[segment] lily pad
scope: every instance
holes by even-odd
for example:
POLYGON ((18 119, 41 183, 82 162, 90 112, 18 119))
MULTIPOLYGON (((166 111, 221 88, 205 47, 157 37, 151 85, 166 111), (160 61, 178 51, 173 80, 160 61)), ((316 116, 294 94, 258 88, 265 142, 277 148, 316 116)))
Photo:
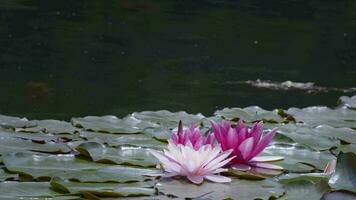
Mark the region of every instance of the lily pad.
POLYGON ((27 200, 34 199, 42 200, 49 199, 63 199, 61 200, 68 199, 78 199, 78 196, 65 196, 50 189, 50 184, 47 182, 1 182, 0 185, 0 198, 3 199, 29 199, 27 200))
POLYGON ((314 129, 304 125, 286 124, 287 125, 280 126, 278 130, 278 133, 282 134, 290 138, 294 141, 298 143, 306 146, 315 150, 327 150, 340 145, 340 141, 335 138, 327 137, 331 135, 329 135, 322 133, 320 129, 317 131, 314 129))
POLYGON ((231 183, 223 184, 219 183, 205 182, 203 184, 199 185, 190 184, 184 180, 176 180, 169 179, 159 182, 156 186, 159 192, 167 195, 177 197, 180 199, 188 198, 207 199, 237 199, 242 200, 261 199, 265 200, 270 199, 277 198, 283 195, 284 191, 281 185, 277 183, 270 180, 254 181, 234 179, 231 183))
POLYGON ((267 156, 281 156, 285 158, 284 160, 275 164, 281 165, 282 167, 290 172, 302 172, 305 170, 296 168, 296 165, 299 163, 308 164, 306 165, 312 166, 316 169, 323 170, 327 163, 335 158, 331 153, 323 151, 324 152, 317 151, 295 144, 272 144, 263 151, 262 155, 267 156))
POLYGON ((346 108, 356 109, 356 95, 355 95, 351 97, 345 96, 340 97, 340 100, 342 105, 348 107, 346 108))
POLYGON ((20 128, 33 127, 37 125, 36 122, 30 121, 25 118, 14 117, 2 115, 0 115, 0 127, 8 129, 11 128, 20 128))
POLYGON ((11 174, 6 172, 5 170, 1 169, 0 170, 0 182, 2 182, 9 179, 13 179, 18 178, 18 174, 11 174))
POLYGON ((316 134, 314 135, 327 137, 332 138, 336 138, 348 143, 352 143, 356 144, 356 130, 349 128, 334 128, 330 126, 326 125, 321 125, 314 128, 314 133, 316 134))
POLYGON ((81 155, 86 156, 96 162, 103 163, 119 164, 132 165, 146 167, 151 167, 156 166, 158 162, 156 158, 150 154, 146 148, 126 146, 121 146, 117 148, 106 147, 106 146, 99 143, 93 142, 86 142, 88 143, 83 143, 76 148, 81 154, 81 155))
POLYGON ((16 131, 34 133, 41 132, 45 133, 56 134, 72 134, 80 129, 77 128, 72 126, 72 124, 64 121, 54 120, 36 120, 32 122, 34 122, 38 125, 34 127, 24 128, 17 128, 16 131))
POLYGON ((289 183, 285 185, 286 192, 285 197, 284 199, 289 200, 298 200, 302 199, 315 200, 320 200, 320 199, 323 195, 325 193, 330 189, 326 181, 322 180, 316 183, 306 180, 296 180, 298 181, 289 182, 289 183))
POLYGON ((155 194, 155 190, 151 182, 146 182, 124 183, 84 183, 68 181, 64 181, 58 178, 54 178, 51 182, 51 185, 54 190, 60 191, 71 195, 76 194, 81 194, 86 195, 89 193, 96 196, 105 197, 118 197, 139 196, 150 196, 155 194))
POLYGON ((327 107, 319 107, 315 106, 313 107, 309 107, 301 109, 297 108, 288 108, 287 113, 291 115, 295 118, 297 122, 302 122, 309 125, 313 127, 321 125, 328 125, 334 127, 341 127, 356 128, 356 111, 344 108, 331 109, 327 107))
POLYGON ((355 153, 342 153, 342 152, 338 155, 335 173, 332 176, 329 181, 329 185, 334 189, 341 190, 347 190, 356 193, 356 157, 355 153))
POLYGON ((9 130, 0 129, 0 137, 7 137, 20 138, 34 141, 44 143, 42 142, 53 141, 57 141, 60 137, 52 135, 41 133, 32 133, 16 132, 9 130))
POLYGON ((170 129, 176 128, 178 125, 179 121, 181 121, 186 125, 194 124, 198 124, 202 122, 205 118, 202 114, 198 114, 194 115, 193 114, 189 114, 183 111, 177 112, 172 112, 165 110, 161 110, 159 111, 150 111, 136 112, 131 115, 134 118, 145 121, 158 124, 163 127, 170 129))
POLYGON ((65 144, 59 144, 52 142, 48 142, 43 144, 37 143, 32 142, 32 141, 20 139, 18 138, 4 137, 0 137, 0 154, 3 155, 7 153, 15 152, 28 151, 44 152, 55 153, 68 153, 73 150, 65 144))
POLYGON ((96 117, 98 116, 89 116, 82 118, 72 118, 72 124, 77 127, 82 127, 86 130, 99 132, 114 133, 138 133, 142 132, 144 128, 157 126, 157 125, 150 123, 131 117, 127 117, 123 119, 120 119, 115 116, 107 115, 109 116, 96 117))
POLYGON ((348 191, 338 190, 340 191, 335 191, 325 194, 321 200, 355 200, 356 198, 356 194, 348 191))
POLYGON ((150 179, 144 175, 151 174, 156 174, 159 172, 154 169, 146 169, 127 167, 115 165, 107 165, 95 163, 76 158, 72 155, 39 155, 27 153, 14 153, 5 156, 4 161, 6 167, 9 171, 27 175, 36 178, 49 179, 57 176, 63 178, 83 182, 121 182, 141 181, 150 179))
POLYGON ((251 122, 260 121, 262 120, 266 122, 278 123, 283 122, 283 118, 278 114, 278 110, 268 111, 261 108, 257 106, 249 106, 251 107, 241 108, 224 108, 223 110, 219 110, 214 113, 216 115, 224 118, 231 121, 236 121, 237 119, 241 119, 247 122, 251 122))
POLYGON ((114 134, 104 133, 106 134, 96 132, 84 131, 80 131, 80 136, 87 139, 88 140, 93 140, 97 139, 103 143, 105 143, 111 146, 117 147, 118 146, 126 146, 130 145, 134 146, 143 147, 162 148, 167 145, 166 144, 158 141, 149 136, 148 136, 144 134, 119 134, 121 135, 114 134))

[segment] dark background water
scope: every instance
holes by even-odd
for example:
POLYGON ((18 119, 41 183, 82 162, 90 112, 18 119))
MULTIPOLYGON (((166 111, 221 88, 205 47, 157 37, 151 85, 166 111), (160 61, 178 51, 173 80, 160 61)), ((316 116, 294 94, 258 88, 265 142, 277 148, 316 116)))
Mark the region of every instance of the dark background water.
POLYGON ((68 119, 73 116, 113 114, 123 116, 134 111, 167 109, 173 111, 183 110, 193 113, 201 112, 206 115, 211 115, 218 108, 257 105, 267 109, 322 105, 335 106, 339 96, 353 94, 336 91, 310 93, 300 90, 281 91, 253 87, 239 82, 258 79, 282 82, 288 80, 300 82, 313 82, 322 87, 347 88, 356 87, 356 0, 235 0, 115 0, 0 0, 0 113, 9 115, 26 116, 30 118, 49 118, 68 119))

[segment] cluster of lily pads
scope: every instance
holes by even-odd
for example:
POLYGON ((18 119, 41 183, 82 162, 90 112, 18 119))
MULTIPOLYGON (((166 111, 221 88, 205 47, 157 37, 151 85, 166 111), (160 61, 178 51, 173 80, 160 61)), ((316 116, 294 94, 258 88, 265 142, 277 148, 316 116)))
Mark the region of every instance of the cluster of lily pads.
POLYGON ((184 112, 154 111, 135 112, 121 119, 114 116, 72 118, 70 122, 54 120, 29 120, 22 118, 0 115, 0 199, 165 199, 169 198, 214 199, 343 199, 356 199, 356 96, 353 97, 341 97, 339 106, 334 108, 319 106, 302 108, 279 109, 268 111, 256 106, 243 108, 226 108, 215 112, 214 116, 206 117, 200 114, 195 115, 184 112), (206 163, 204 170, 183 171, 174 164, 177 160, 181 164, 186 164, 187 169, 198 169, 195 163, 206 163), (262 121, 266 132, 262 134, 262 121), (331 166, 336 159, 336 167, 331 166), (196 126, 183 127, 183 124, 196 126), (275 161, 274 163, 258 161, 275 161), (187 176, 199 174, 203 176, 187 176), (182 125, 177 127, 180 120, 182 125), (203 183, 202 178, 208 179, 203 183))

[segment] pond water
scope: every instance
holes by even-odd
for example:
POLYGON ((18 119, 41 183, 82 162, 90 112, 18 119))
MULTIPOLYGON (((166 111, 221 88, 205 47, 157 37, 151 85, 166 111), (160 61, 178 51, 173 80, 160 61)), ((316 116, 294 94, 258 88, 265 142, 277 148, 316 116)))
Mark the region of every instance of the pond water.
POLYGON ((259 0, 239 1, 221 0, 181 1, 125 0, 120 1, 68 0, 55 1, 35 0, 1 0, 0 6, 0 113, 39 119, 49 118, 68 119, 73 116, 100 115, 111 114, 122 116, 135 111, 167 109, 173 111, 184 110, 191 113, 201 112, 209 116, 216 110, 225 107, 243 107, 253 105, 258 105, 266 109, 321 105, 334 106, 339 96, 355 94, 356 78, 356 1, 288 0, 267 2, 259 0), (288 80, 305 84, 289 84, 288 80), (267 84, 263 81, 273 81, 272 86, 267 84))

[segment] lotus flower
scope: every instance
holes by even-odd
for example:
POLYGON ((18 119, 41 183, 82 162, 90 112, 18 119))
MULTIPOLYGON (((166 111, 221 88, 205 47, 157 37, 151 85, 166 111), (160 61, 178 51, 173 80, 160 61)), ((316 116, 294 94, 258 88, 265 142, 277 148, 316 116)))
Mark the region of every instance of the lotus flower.
POLYGON ((235 157, 228 158, 232 150, 229 150, 222 153, 219 145, 212 146, 211 144, 203 145, 198 149, 194 149, 193 145, 189 141, 184 145, 180 144, 176 144, 169 140, 168 149, 163 151, 165 152, 160 152, 152 150, 150 151, 161 163, 161 165, 166 173, 165 177, 178 176, 184 176, 188 178, 192 183, 198 184, 202 183, 204 179, 211 180, 209 181, 222 183, 225 182, 229 182, 232 180, 230 178, 219 175, 216 174, 228 170, 221 168, 235 157))
POLYGON ((263 136, 263 123, 261 122, 253 124, 252 128, 248 128, 244 122, 240 120, 237 124, 236 128, 232 128, 230 122, 224 122, 220 123, 212 122, 213 131, 216 139, 221 146, 223 151, 232 150, 230 157, 235 156, 228 165, 235 168, 243 170, 248 170, 252 167, 256 167, 261 168, 282 170, 282 167, 265 162, 275 161, 284 159, 283 157, 275 156, 265 156, 255 157, 258 155, 266 148, 273 138, 276 132, 276 128, 272 130, 263 136))
POLYGON ((192 124, 188 129, 183 132, 183 126, 181 121, 180 120, 178 127, 178 132, 173 134, 171 138, 174 144, 179 144, 186 145, 188 141, 189 142, 190 142, 195 150, 199 149, 202 145, 211 144, 213 144, 214 140, 214 136, 213 134, 209 134, 207 137, 203 136, 198 127, 197 127, 192 124))

